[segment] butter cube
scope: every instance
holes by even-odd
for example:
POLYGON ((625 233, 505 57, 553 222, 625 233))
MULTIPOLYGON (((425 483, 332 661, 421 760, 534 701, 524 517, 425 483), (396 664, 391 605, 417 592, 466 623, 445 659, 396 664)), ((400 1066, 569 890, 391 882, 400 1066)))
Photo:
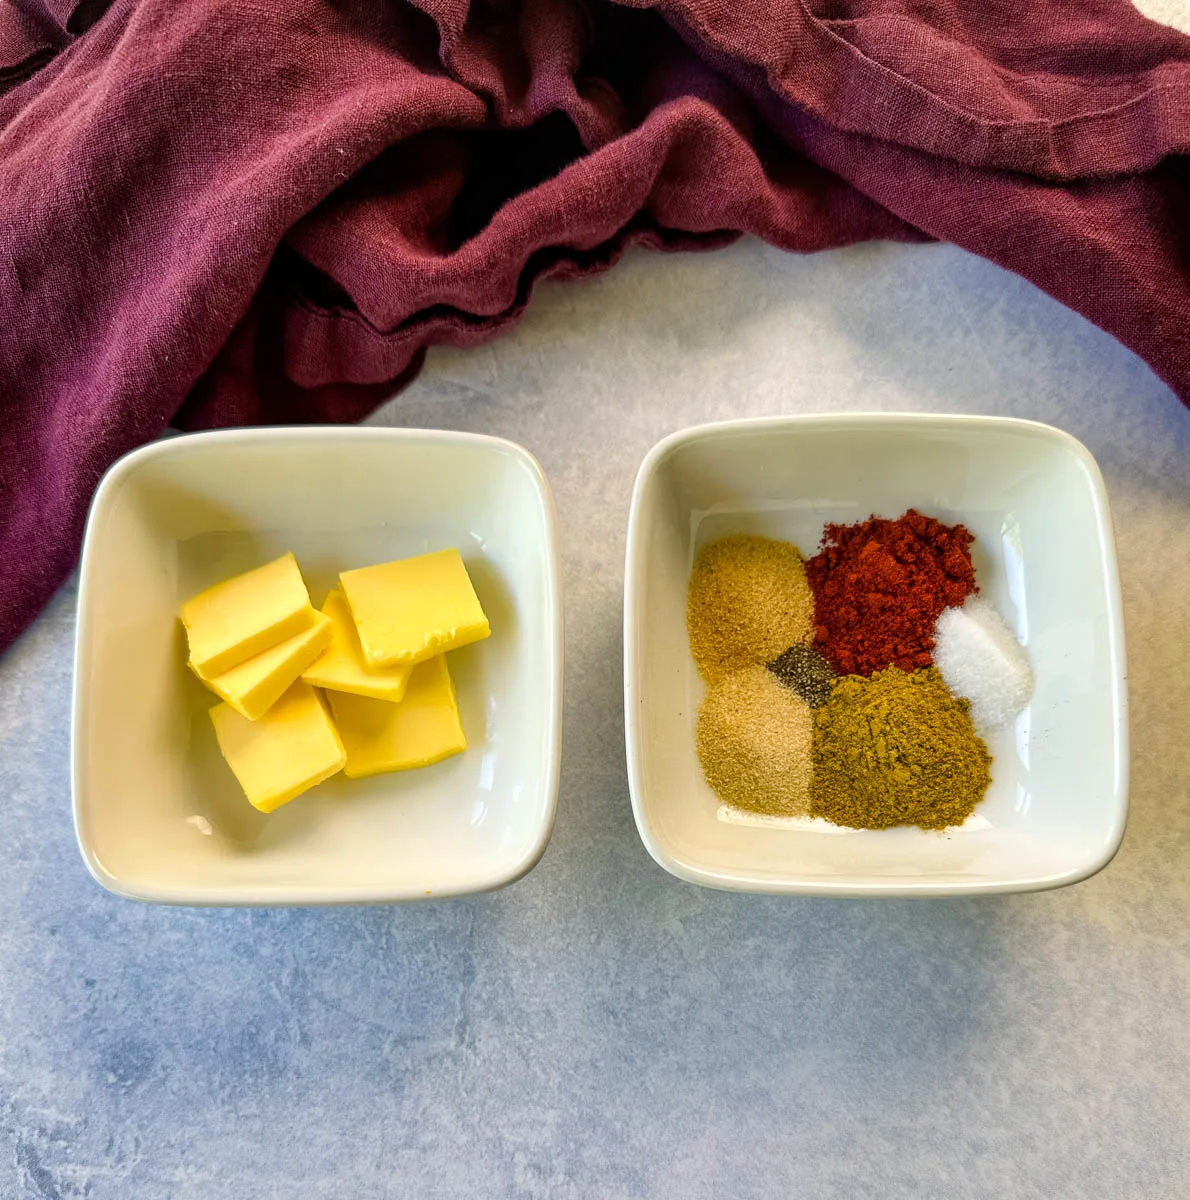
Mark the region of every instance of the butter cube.
POLYGON ((341 770, 347 761, 344 746, 317 691, 299 679, 260 719, 251 722, 224 702, 209 710, 220 748, 253 807, 269 813, 341 770))
POLYGON ((371 668, 416 664, 491 635, 489 625, 457 549, 451 549, 341 573, 340 581, 354 619, 365 658, 371 668))
POLYGON ((308 607, 305 614, 305 626, 299 633, 221 674, 211 676, 191 666, 198 678, 212 691, 249 720, 257 720, 266 712, 324 650, 332 638, 332 622, 325 616, 308 607))
POLYGON ((213 677, 231 669, 253 656, 300 632, 306 622, 310 599, 293 553, 289 553, 274 561, 209 588, 184 604, 181 609, 181 618, 187 630, 191 664, 206 677, 213 677))
POLYGON ((412 666, 371 669, 366 663, 351 612, 341 590, 335 589, 327 597, 322 609, 331 626, 329 646, 303 673, 301 677, 314 686, 394 702, 402 700, 412 666))
POLYGON ((346 776, 355 779, 386 772, 406 770, 430 765, 466 749, 466 741, 459 717, 455 690, 443 655, 413 667, 403 700, 394 704, 346 693, 330 692, 328 698, 347 753, 346 776))

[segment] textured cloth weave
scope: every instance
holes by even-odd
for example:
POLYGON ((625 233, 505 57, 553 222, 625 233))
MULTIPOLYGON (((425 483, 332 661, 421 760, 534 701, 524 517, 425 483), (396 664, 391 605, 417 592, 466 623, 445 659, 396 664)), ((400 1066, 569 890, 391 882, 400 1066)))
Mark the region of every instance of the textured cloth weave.
POLYGON ((0 650, 19 634, 72 568, 93 487, 113 459, 175 423, 188 429, 242 423, 356 420, 416 372, 427 344, 474 344, 516 322, 537 279, 574 277, 608 267, 629 243, 674 249, 717 246, 745 231, 791 251, 811 251, 871 239, 948 240, 1017 272, 1131 346, 1188 402, 1190 394, 1190 38, 1143 19, 1125 0, 1078 0, 1024 5, 998 0, 682 0, 628 6, 601 0, 288 0, 280 5, 241 0, 0 0, 0 616, 0 650))

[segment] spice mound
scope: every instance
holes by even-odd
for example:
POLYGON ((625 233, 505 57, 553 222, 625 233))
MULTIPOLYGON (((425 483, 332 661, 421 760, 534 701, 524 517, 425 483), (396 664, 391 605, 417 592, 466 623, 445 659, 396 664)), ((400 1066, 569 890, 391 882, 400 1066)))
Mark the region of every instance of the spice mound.
POLYGON ((962 825, 984 797, 991 780, 991 755, 978 733, 1008 723, 1028 703, 1034 680, 1024 651, 993 605, 978 595, 971 553, 974 536, 961 524, 949 525, 911 509, 894 521, 874 516, 853 525, 827 524, 817 554, 805 564, 793 544, 745 535, 726 537, 705 546, 694 564, 686 603, 691 652, 708 689, 698 715, 696 746, 706 781, 727 806, 772 816, 813 817, 851 828, 878 830, 907 824, 938 831, 962 825))
POLYGON ((836 676, 829 663, 812 647, 804 645, 796 645, 791 647, 775 660, 768 664, 768 668, 781 683, 792 689, 812 708, 819 707, 829 699, 832 684, 836 676))
POLYGON ((934 626, 940 613, 949 605, 960 605, 976 587, 969 548, 974 538, 963 525, 949 526, 911 509, 894 521, 874 517, 853 525, 827 524, 820 551, 805 566, 815 603, 816 646, 840 673, 868 675, 893 664, 907 672, 933 664, 934 626))
POLYGON ((973 728, 966 701, 953 697, 936 667, 908 673, 893 665, 867 678, 852 676, 836 681, 829 701, 815 715, 813 742, 812 813, 840 825, 873 829, 908 824, 939 830, 962 824, 981 800, 990 781, 990 755, 973 728))
POLYGON ((972 719, 978 729, 994 729, 1010 723, 1029 701, 1033 690, 1033 674, 1023 649, 1000 615, 989 602, 977 596, 969 598, 962 608, 947 608, 937 620, 935 661, 952 693, 970 700, 972 719))
POLYGON ((734 807, 777 816, 804 816, 810 810, 812 719, 810 710, 794 691, 780 683, 764 664, 752 664, 711 682, 700 710, 697 731, 697 750, 708 782, 723 801, 734 807))
POLYGON ((785 542, 750 535, 733 535, 716 540, 703 548, 694 566, 688 592, 687 621, 691 650, 702 676, 709 681, 746 665, 769 663, 796 643, 808 643, 813 637, 814 600, 807 580, 804 564, 795 546, 785 542))

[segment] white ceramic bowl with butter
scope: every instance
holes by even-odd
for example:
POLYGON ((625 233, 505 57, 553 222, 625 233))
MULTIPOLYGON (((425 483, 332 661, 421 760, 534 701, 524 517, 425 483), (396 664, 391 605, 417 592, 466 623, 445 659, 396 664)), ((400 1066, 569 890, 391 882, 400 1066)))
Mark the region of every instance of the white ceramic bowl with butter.
POLYGON ((562 673, 562 611, 553 501, 541 468, 523 448, 502 440, 462 433, 351 427, 239 429, 160 440, 125 457, 103 479, 91 508, 81 562, 72 739, 75 828, 83 855, 95 879, 115 893, 147 901, 196 905, 264 905, 386 902, 451 896, 492 889, 514 881, 536 865, 553 829, 559 768, 562 673), (491 638, 449 654, 469 749, 433 767, 355 781, 338 776, 267 816, 250 807, 219 753, 207 711, 217 700, 188 672, 178 605, 211 584, 293 550, 318 606, 342 570, 449 547, 458 546, 492 626, 491 638))
POLYGON ((643 842, 659 864, 686 881, 732 890, 846 896, 938 896, 1037 890, 1077 882, 1105 866, 1120 845, 1127 815, 1129 751, 1124 634, 1114 542, 1103 480, 1090 452, 1068 435, 1048 426, 1006 418, 858 413, 737 421, 684 430, 654 446, 639 471, 631 507, 625 583, 625 694, 627 755, 634 816, 643 842), (972 530, 978 583, 1023 642, 1037 678, 1032 701, 1013 726, 987 739, 994 758, 990 791, 967 825, 943 834, 908 828, 874 831, 844 830, 824 822, 736 823, 702 778, 693 735, 703 688, 686 641, 685 598, 692 563, 702 544, 729 533, 746 532, 791 540, 808 556, 815 552, 824 523, 898 516, 909 507, 972 530))

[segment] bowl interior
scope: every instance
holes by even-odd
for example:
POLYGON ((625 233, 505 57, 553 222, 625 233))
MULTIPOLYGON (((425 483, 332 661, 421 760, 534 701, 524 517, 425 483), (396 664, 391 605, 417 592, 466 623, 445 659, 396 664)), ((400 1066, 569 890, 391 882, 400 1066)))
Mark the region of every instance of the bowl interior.
POLYGON ((779 890, 885 892, 1022 889, 1071 882, 1104 865, 1119 844, 1126 812, 1127 740, 1122 643, 1114 552, 1099 472, 1083 447, 1057 430, 1022 422, 970 419, 876 417, 759 422, 697 431, 673 439, 641 473, 630 535, 627 686, 633 800, 644 840, 661 863, 682 876, 712 885, 779 890), (990 792, 965 827, 941 835, 908 828, 876 832, 844 830, 818 822, 795 826, 732 822, 704 780, 694 748, 694 729, 703 687, 687 645, 684 611, 687 580, 701 545, 728 532, 751 532, 791 540, 807 555, 815 552, 824 523, 899 516, 908 507, 972 529, 978 583, 1025 645, 1036 676, 1036 693, 1013 727, 987 739, 994 761, 990 792))
POLYGON ((550 504, 541 475, 529 457, 512 444, 461 435, 351 429, 248 431, 161 442, 117 466, 97 497, 87 537, 80 600, 75 726, 76 819, 85 854, 100 880, 122 892, 154 899, 263 902, 404 898, 498 886, 532 866, 550 833, 555 799, 560 644, 550 504), (494 630, 491 638, 449 656, 469 745, 467 753, 430 768, 364 780, 332 779, 267 817, 250 807, 219 753, 207 711, 216 700, 186 670, 179 602, 210 584, 293 549, 317 606, 343 570, 452 545, 459 547, 494 630))

